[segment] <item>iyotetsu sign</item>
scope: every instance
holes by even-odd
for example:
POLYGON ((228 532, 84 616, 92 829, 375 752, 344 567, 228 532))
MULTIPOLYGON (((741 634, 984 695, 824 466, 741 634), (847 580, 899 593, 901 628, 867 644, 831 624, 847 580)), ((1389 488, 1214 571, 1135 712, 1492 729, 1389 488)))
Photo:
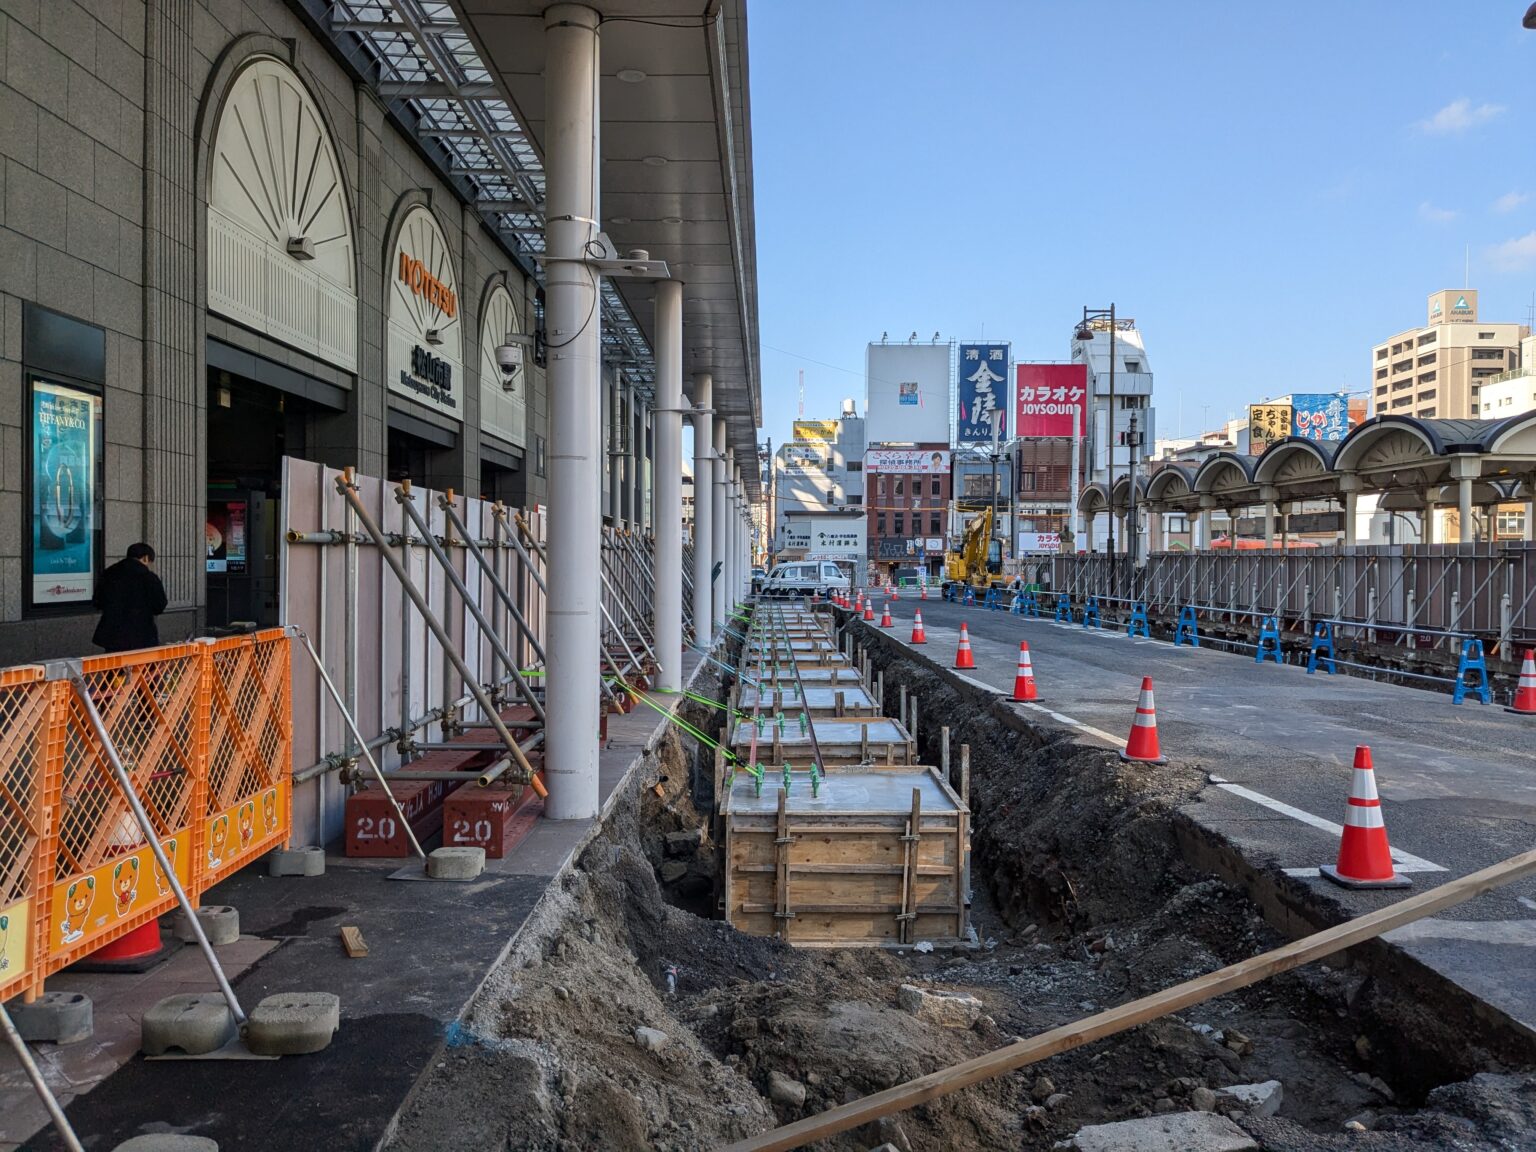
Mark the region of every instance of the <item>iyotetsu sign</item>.
POLYGON ((1087 434, 1084 412, 1087 390, 1087 365, 1080 363, 1018 364, 1016 375, 1016 435, 1023 437, 1069 437, 1073 435, 1074 412, 1080 433, 1087 434))

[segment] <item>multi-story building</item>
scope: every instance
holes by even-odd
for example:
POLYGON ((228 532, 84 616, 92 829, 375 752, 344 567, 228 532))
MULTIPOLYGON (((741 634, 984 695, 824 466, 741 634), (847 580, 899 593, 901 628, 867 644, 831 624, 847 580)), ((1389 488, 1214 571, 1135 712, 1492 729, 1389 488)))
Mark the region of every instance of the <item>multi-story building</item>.
POLYGON ((867 550, 871 567, 887 575, 897 567, 920 567, 936 578, 942 569, 951 497, 951 454, 947 442, 932 442, 903 448, 869 449, 865 457, 867 550))
POLYGON ((794 425, 794 437, 775 452, 771 487, 777 548, 785 547, 784 535, 788 519, 795 514, 861 508, 865 501, 863 461, 865 446, 864 419, 858 416, 854 400, 844 400, 840 418, 833 420, 797 420, 794 425))
MULTIPOLYGON (((1110 483, 1125 476, 1135 458, 1138 468, 1156 439, 1155 410, 1153 406, 1153 378, 1142 335, 1131 318, 1117 318, 1112 331, 1107 317, 1090 321, 1075 330, 1071 343, 1071 360, 1087 365, 1089 408, 1084 431, 1085 471, 1089 483, 1110 483), (1136 445, 1128 444, 1134 420, 1136 445), (1111 370, 1111 344, 1113 348, 1113 374, 1111 370)), ((1107 545, 1108 517, 1098 517, 1094 541, 1081 540, 1077 547, 1099 550, 1107 545)))
POLYGON ((1477 290, 1447 290, 1430 293, 1426 326, 1400 332, 1373 347, 1371 360, 1372 392, 1376 414, 1467 419, 1484 415, 1480 393, 1486 383, 1521 367, 1520 345, 1531 329, 1516 323, 1487 322, 1479 319, 1477 290))
POLYGON ((1475 414, 1485 419, 1498 419, 1536 409, 1536 335, 1527 335, 1522 341, 1519 365, 1498 376, 1490 377, 1483 382, 1480 392, 1480 410, 1475 414))

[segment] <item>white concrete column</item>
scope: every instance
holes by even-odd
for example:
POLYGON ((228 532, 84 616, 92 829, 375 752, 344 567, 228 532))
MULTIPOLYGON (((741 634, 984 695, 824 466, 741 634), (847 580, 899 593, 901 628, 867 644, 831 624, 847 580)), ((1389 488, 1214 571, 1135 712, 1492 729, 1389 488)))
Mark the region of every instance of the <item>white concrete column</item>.
POLYGON ((1203 495, 1200 499, 1199 525, 1200 529, 1200 550, 1211 550, 1212 534, 1212 514, 1214 507, 1214 499, 1203 495))
POLYGON ((1358 503, 1362 482, 1358 476, 1347 474, 1339 478, 1339 488, 1343 494, 1344 510, 1344 546, 1353 546, 1357 543, 1358 521, 1358 503))
POLYGON ((745 598, 743 584, 744 574, 749 574, 750 568, 745 561, 743 545, 743 486, 741 468, 737 464, 733 470, 734 479, 732 485, 733 498, 731 511, 732 515, 733 594, 735 603, 740 604, 745 598))
POLYGON ((722 544, 722 554, 724 565, 722 572, 722 585, 725 596, 726 625, 730 625, 730 617, 738 602, 735 584, 737 568, 733 529, 736 497, 734 450, 727 447, 725 454, 725 505, 724 510, 725 534, 722 544))
MULTIPOLYGON (((713 479, 711 547, 710 552, 710 570, 713 574, 715 564, 721 565, 719 575, 711 582, 713 618, 722 626, 729 626, 725 580, 727 505, 726 478, 726 425, 723 419, 716 417, 713 421, 713 438, 714 448, 711 474, 713 479)), ((696 486, 700 481, 696 477, 696 486)))
POLYGON ((656 295, 656 373, 657 407, 655 414, 655 564, 656 578, 655 633, 657 657, 662 666, 657 686, 664 691, 682 690, 682 434, 681 429, 682 387, 682 283, 676 280, 658 281, 656 295))
POLYGON ((696 372, 692 384, 692 403, 697 413, 693 416, 694 475, 693 588, 692 608, 695 625, 695 643, 709 648, 720 620, 714 613, 710 579, 713 519, 713 461, 712 375, 707 372, 696 372))
POLYGON ((1431 544, 1435 542, 1435 507, 1434 502, 1435 488, 1431 487, 1425 490, 1423 509, 1421 516, 1421 542, 1425 544, 1431 544))
POLYGON ((597 317, 597 279, 584 263, 586 247, 595 234, 597 209, 594 163, 597 128, 598 13, 578 4, 558 4, 545 11, 546 203, 546 321, 550 343, 547 373, 550 404, 547 640, 548 661, 545 760, 549 816, 554 819, 590 819, 599 809, 598 750, 600 675, 599 573, 600 569, 602 429, 594 414, 602 410, 600 327, 597 317))
POLYGON ((1274 547, 1275 525, 1275 519, 1277 512, 1276 502, 1278 495, 1277 489, 1271 486, 1263 486, 1260 490, 1260 495, 1263 502, 1264 536, 1266 549, 1274 547))

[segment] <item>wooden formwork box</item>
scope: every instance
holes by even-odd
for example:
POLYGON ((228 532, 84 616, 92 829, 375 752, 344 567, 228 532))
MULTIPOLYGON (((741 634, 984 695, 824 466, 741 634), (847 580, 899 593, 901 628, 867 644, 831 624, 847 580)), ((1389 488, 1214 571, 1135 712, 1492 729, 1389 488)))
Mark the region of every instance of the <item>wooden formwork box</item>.
POLYGON ((819 751, 821 769, 851 768, 863 765, 910 766, 916 764, 916 745, 900 721, 881 716, 815 720, 816 744, 789 716, 782 732, 773 722, 765 723, 760 734, 751 719, 740 719, 733 730, 731 747, 738 760, 744 764, 754 762, 776 769, 787 761, 795 769, 808 769, 819 751))
POLYGON ((965 940, 969 811, 934 767, 875 767, 830 771, 822 787, 834 791, 847 778, 888 776, 890 788, 908 795, 907 807, 804 808, 811 787, 802 775, 794 779, 797 796, 786 795, 771 772, 764 785, 764 796, 777 793, 774 803, 743 803, 751 782, 740 773, 717 789, 723 861, 721 904, 725 920, 740 931, 813 947, 901 946, 925 940, 941 943, 965 940), (921 779, 921 788, 902 788, 905 780, 921 779), (924 793, 931 799, 926 809, 919 796, 924 793))
POLYGON ((728 703, 732 715, 738 712, 749 714, 760 705, 764 712, 776 712, 782 709, 806 710, 813 719, 870 718, 879 716, 878 706, 868 691, 858 684, 810 684, 802 686, 792 681, 780 681, 776 686, 764 685, 761 689, 739 684, 732 688, 728 703))

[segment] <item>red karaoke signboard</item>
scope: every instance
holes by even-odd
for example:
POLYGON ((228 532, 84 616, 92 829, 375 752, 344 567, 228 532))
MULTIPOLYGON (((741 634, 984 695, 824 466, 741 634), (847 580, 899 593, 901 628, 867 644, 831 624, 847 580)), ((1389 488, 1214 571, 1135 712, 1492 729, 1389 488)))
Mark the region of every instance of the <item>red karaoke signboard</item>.
POLYGON ((1016 409, 1016 435, 1023 437, 1069 437, 1073 435, 1073 413, 1078 413, 1078 429, 1086 436, 1084 409, 1087 393, 1087 366, 1079 363, 1022 363, 1017 365, 1016 409))

